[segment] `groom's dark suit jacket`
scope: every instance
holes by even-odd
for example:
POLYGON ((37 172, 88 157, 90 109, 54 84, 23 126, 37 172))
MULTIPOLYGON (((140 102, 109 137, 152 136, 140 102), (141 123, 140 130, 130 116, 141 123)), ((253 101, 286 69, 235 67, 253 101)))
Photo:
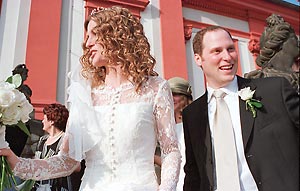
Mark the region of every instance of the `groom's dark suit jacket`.
MULTIPOLYGON (((296 92, 290 85, 288 81, 282 78, 246 79, 238 77, 238 84, 239 90, 247 86, 256 91, 253 98, 260 100, 264 107, 257 110, 257 117, 253 118, 252 113, 246 110, 245 101, 239 99, 240 111, 240 118, 245 155, 248 165, 257 185, 259 191, 299 191, 299 97, 296 92)), ((186 151, 186 164, 184 168, 186 175, 184 183, 184 191, 206 191, 213 190, 214 182, 213 173, 211 137, 208 119, 208 115, 207 92, 183 110, 183 118, 184 132, 186 151)))

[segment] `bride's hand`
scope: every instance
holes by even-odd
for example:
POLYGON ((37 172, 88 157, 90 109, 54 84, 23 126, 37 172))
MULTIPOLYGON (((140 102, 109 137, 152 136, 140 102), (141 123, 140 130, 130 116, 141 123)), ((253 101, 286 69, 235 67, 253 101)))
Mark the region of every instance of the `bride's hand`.
POLYGON ((15 169, 14 168, 17 162, 19 162, 19 157, 15 155, 15 153, 9 148, 3 148, 1 149, 0 150, 0 156, 5 156, 7 161, 8 161, 9 165, 10 165, 11 169, 15 169))

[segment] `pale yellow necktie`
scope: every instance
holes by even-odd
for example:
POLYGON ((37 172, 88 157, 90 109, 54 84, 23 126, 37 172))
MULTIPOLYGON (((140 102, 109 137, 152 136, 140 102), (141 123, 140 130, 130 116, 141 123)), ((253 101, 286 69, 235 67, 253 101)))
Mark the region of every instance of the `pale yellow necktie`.
POLYGON ((229 110, 225 101, 224 100, 226 93, 221 90, 215 90, 213 95, 216 99, 216 111, 214 119, 214 141, 215 163, 216 168, 217 188, 218 191, 240 191, 239 177, 238 170, 237 157, 237 153, 232 123, 230 115, 229 110))

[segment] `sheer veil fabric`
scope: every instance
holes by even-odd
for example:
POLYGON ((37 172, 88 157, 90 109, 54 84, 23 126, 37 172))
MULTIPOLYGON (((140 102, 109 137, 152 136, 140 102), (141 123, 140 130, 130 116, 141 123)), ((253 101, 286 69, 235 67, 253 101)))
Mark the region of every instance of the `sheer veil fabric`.
POLYGON ((80 161, 86 157, 85 153, 98 143, 102 138, 103 133, 100 127, 100 122, 97 116, 93 107, 93 102, 91 96, 91 86, 89 82, 83 78, 80 74, 81 67, 77 67, 73 72, 69 73, 69 76, 71 80, 71 83, 68 89, 68 102, 70 105, 70 113, 68 123, 68 127, 66 131, 66 135, 68 139, 69 143, 69 156, 75 160, 80 161))

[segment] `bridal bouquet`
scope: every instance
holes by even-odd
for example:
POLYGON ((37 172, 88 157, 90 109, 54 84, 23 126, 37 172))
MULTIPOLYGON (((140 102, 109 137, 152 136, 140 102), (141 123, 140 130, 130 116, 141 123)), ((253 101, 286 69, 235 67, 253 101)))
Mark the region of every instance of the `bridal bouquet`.
MULTIPOLYGON (((22 83, 22 77, 18 74, 14 74, 16 75, 10 77, 5 81, 0 81, 0 148, 7 148, 8 144, 5 140, 5 131, 6 127, 9 128, 16 128, 9 125, 16 125, 22 130, 30 137, 30 133, 27 128, 25 124, 30 118, 29 115, 33 110, 33 106, 29 103, 24 94, 17 89, 22 83)), ((2 191, 6 188, 9 188, 16 184, 13 174, 7 162, 5 157, 2 156, 0 162, 1 177, 0 186, 0 191, 2 191)))

